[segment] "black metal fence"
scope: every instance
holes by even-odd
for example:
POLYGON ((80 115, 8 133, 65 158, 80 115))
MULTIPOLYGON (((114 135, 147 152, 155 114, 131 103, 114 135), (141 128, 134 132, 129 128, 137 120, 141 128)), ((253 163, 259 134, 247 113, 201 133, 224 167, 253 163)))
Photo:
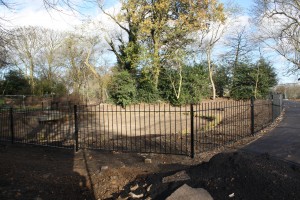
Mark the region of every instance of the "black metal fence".
POLYGON ((178 107, 174 107, 168 104, 161 104, 157 105, 147 104, 132 105, 125 108, 113 105, 105 104, 90 106, 81 106, 73 105, 61 106, 57 103, 47 108, 37 109, 20 109, 4 108, 0 109, 0 141, 9 141, 13 143, 20 143, 49 146, 65 148, 73 148, 77 150, 82 148, 110 150, 128 152, 158 153, 169 154, 188 155, 193 157, 195 153, 202 152, 223 146, 236 141, 242 138, 252 135, 270 124, 280 115, 282 107, 282 95, 273 95, 273 99, 269 100, 223 101, 211 102, 178 107))

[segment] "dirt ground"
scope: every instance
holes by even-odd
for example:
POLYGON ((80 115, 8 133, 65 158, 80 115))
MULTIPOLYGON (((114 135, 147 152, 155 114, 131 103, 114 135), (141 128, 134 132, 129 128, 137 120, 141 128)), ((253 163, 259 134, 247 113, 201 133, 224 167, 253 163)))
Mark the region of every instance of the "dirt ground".
POLYGON ((184 156, 149 154, 141 154, 84 150, 75 153, 71 150, 50 148, 16 144, 0 144, 0 199, 32 199, 36 200, 59 199, 131 199, 130 192, 141 195, 140 199, 164 199, 185 183, 193 187, 201 187, 207 190, 214 199, 300 199, 300 166, 278 160, 267 155, 258 155, 237 151, 241 147, 269 131, 265 129, 254 137, 249 137, 224 148, 198 155, 193 159, 184 156), (163 178, 183 170, 190 176, 190 180, 167 183, 162 183, 163 178), (147 159, 151 159, 151 163, 147 163, 147 159), (234 193, 234 197, 228 197, 234 193))

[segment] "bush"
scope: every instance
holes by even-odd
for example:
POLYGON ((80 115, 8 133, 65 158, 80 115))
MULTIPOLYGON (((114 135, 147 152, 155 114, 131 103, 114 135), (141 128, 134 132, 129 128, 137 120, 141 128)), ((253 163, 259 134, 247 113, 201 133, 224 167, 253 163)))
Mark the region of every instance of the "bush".
POLYGON ((230 93, 231 97, 235 99, 248 99, 252 96, 256 96, 258 98, 262 98, 268 95, 271 87, 275 86, 277 83, 276 74, 274 71, 274 69, 268 61, 267 63, 264 59, 260 59, 257 63, 253 64, 249 63, 240 63, 233 71, 233 78, 232 87, 230 93))
POLYGON ((203 65, 196 65, 194 66, 184 66, 182 70, 182 84, 181 93, 179 98, 176 97, 171 81, 176 81, 178 85, 179 79, 180 78, 178 74, 175 70, 169 69, 163 69, 161 74, 159 87, 162 98, 167 101, 174 105, 179 105, 193 103, 200 103, 201 99, 209 95, 209 90, 207 73, 203 65))
POLYGON ((116 104, 121 106, 124 107, 133 103, 136 101, 136 84, 134 79, 129 72, 125 71, 119 71, 121 72, 116 72, 113 76, 108 86, 108 90, 110 99, 116 104))
POLYGON ((31 88, 28 81, 20 71, 15 70, 11 70, 4 76, 4 80, 2 82, 1 80, 0 88, 1 94, 8 95, 27 95, 31 94, 31 88))
POLYGON ((140 75, 138 76, 137 97, 137 101, 141 102, 150 103, 154 103, 159 101, 160 99, 159 93, 154 84, 150 76, 147 72, 143 71, 142 71, 140 75))
POLYGON ((62 83, 57 82, 41 78, 41 79, 36 81, 36 89, 35 87, 36 94, 42 96, 46 94, 50 95, 51 94, 55 94, 55 96, 64 96, 67 94, 67 90, 66 86, 62 83))

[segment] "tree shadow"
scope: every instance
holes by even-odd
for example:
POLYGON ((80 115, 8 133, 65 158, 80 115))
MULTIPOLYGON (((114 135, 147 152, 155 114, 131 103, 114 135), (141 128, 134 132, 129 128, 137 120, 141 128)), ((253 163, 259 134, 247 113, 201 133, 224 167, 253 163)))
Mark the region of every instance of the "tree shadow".
POLYGON ((74 163, 78 156, 71 150, 51 148, 17 144, 12 145, 8 144, 3 144, 4 148, 1 147, 0 160, 0 199, 52 199, 95 199, 93 189, 89 183, 88 176, 88 171, 86 172, 84 161, 80 166, 75 166, 74 163))

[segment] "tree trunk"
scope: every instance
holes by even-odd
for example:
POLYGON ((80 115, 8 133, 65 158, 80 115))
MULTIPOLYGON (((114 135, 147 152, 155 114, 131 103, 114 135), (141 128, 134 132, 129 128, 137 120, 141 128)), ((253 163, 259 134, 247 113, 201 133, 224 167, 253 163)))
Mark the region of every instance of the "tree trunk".
MULTIPOLYGON (((177 90, 176 88, 175 81, 173 81, 171 80, 172 85, 177 101, 180 97, 182 88, 182 78, 183 80, 182 73, 182 68, 180 65, 179 74, 179 84, 177 90)), ((172 79, 171 76, 170 79, 172 79)))
POLYGON ((213 78, 213 67, 211 63, 211 50, 209 47, 206 52, 207 57, 207 61, 209 72, 209 79, 212 86, 212 94, 213 92, 212 99, 215 100, 216 98, 216 90, 213 78))

